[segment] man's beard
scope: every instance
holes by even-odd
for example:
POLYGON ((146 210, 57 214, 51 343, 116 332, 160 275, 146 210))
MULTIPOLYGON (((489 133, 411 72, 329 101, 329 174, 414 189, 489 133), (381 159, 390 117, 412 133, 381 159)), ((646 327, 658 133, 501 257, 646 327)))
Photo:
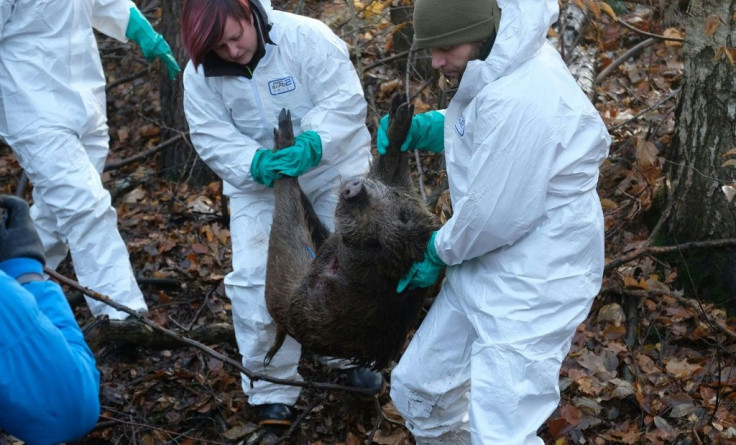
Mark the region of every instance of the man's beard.
POLYGON ((456 88, 463 79, 463 75, 468 67, 468 63, 472 62, 474 60, 480 60, 480 50, 483 45, 480 41, 477 44, 473 45, 473 49, 470 51, 470 55, 468 57, 468 61, 463 68, 457 75, 457 79, 454 79, 453 82, 456 88))
MULTIPOLYGON (((445 76, 443 72, 440 71, 439 87, 444 90, 457 89, 461 81, 465 71, 467 67, 467 62, 465 66, 459 73, 456 78, 450 78, 445 76)), ((483 42, 479 42, 473 45, 472 49, 469 55, 468 62, 476 60, 481 60, 481 51, 483 42)))

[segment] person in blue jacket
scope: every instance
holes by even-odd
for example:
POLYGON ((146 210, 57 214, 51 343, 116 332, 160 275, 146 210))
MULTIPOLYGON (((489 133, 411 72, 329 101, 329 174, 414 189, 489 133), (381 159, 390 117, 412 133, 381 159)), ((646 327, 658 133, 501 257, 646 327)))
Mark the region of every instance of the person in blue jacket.
POLYGON ((99 416, 99 373, 95 366, 95 358, 88 346, 59 285, 43 279, 44 249, 30 217, 28 205, 20 198, 0 194, 0 433, 4 431, 31 445, 56 443, 79 439, 93 428, 99 416))

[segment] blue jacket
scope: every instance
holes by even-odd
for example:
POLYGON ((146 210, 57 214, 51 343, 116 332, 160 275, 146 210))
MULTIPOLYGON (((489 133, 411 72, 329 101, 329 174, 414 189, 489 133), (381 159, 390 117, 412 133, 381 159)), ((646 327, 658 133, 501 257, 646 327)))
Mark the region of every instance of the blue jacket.
POLYGON ((88 346, 60 287, 55 283, 48 281, 34 281, 21 286, 14 279, 26 273, 44 273, 40 262, 27 258, 14 258, 0 263, 0 428, 31 445, 64 442, 80 438, 93 428, 99 416, 99 373, 95 367, 95 358, 88 346))

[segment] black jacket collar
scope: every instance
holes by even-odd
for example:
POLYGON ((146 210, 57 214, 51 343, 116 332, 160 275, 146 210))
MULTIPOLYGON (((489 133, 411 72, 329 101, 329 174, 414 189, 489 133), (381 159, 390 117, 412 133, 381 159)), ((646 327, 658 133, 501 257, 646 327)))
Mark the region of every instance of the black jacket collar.
POLYGON ((202 64, 205 77, 236 76, 242 76, 250 79, 259 61, 262 59, 266 52, 265 47, 266 44, 275 44, 270 38, 269 33, 273 25, 269 21, 265 10, 258 0, 250 0, 251 10, 257 33, 258 43, 258 47, 253 57, 249 63, 245 65, 223 60, 212 51, 205 54, 202 64))

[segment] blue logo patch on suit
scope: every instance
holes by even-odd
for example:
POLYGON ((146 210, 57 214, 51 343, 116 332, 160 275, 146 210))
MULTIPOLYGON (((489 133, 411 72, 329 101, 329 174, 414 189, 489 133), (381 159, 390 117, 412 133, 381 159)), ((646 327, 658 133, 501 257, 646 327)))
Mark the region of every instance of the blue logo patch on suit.
POLYGON ((268 82, 269 91, 271 95, 277 95, 296 90, 296 84, 292 76, 288 76, 283 78, 272 80, 268 82))
POLYGON ((454 126, 455 131, 462 137, 463 135, 464 137, 465 125, 465 119, 463 115, 460 115, 457 121, 454 126))

